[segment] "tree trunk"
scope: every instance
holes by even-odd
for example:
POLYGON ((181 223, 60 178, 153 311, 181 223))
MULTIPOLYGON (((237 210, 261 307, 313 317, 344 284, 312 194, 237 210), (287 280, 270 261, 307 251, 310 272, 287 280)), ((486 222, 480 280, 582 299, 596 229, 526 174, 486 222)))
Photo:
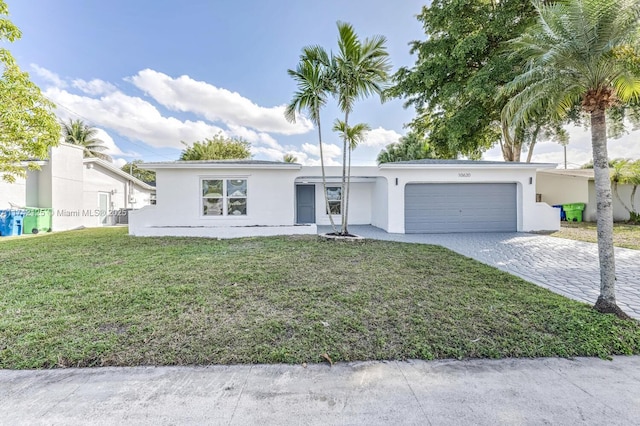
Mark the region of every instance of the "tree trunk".
POLYGON ((349 143, 348 159, 347 184, 346 189, 345 214, 345 230, 344 234, 346 235, 348 232, 347 226, 348 226, 349 201, 350 193, 351 168, 351 159, 352 151, 351 146, 349 143))
POLYGON ((594 307, 600 312, 607 313, 624 314, 616 304, 615 293, 615 261, 613 243, 613 210, 611 184, 608 163, 606 127, 606 111, 601 107, 591 112, 591 123, 592 143, 597 210, 597 235, 600 270, 600 294, 594 307))
POLYGON ((319 143, 319 149, 321 165, 322 180, 323 186, 323 198, 324 196, 326 210, 329 214, 329 218, 332 229, 334 233, 338 233, 332 216, 330 211, 329 203, 327 195, 327 186, 325 168, 323 154, 323 148, 321 127, 320 116, 321 115, 317 114, 318 119, 317 120, 318 131, 319 143))
POLYGON ((509 128, 507 124, 503 123, 502 126, 502 133, 503 137, 501 140, 501 147, 503 155, 503 159, 508 162, 519 162, 522 145, 521 141, 519 142, 514 139, 509 132, 509 128))
POLYGON ((531 162, 533 151, 535 146, 537 142, 537 137, 539 133, 540 129, 540 125, 536 125, 536 127, 533 133, 529 147, 527 155, 527 159, 526 162, 529 163, 531 162))
POLYGON ((348 147, 346 130, 348 127, 348 119, 349 113, 345 111, 345 118, 344 122, 345 128, 345 132, 343 140, 343 160, 341 195, 341 204, 340 202, 341 210, 341 234, 345 236, 348 232, 345 211, 346 197, 346 193, 345 188, 347 184, 346 180, 347 172, 347 151, 348 147))

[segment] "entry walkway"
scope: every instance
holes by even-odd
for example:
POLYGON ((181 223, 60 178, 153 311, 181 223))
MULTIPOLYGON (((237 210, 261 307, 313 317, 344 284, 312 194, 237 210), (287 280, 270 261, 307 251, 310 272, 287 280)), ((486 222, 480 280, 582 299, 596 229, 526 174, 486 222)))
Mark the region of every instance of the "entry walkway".
MULTIPOLYGON (((594 304, 599 294, 600 278, 597 244, 570 240, 535 234, 519 233, 470 233, 448 234, 391 234, 372 226, 349 226, 350 232, 368 238, 413 243, 440 245, 461 254, 515 275, 554 292, 579 301, 594 304)), ((618 304, 626 313, 635 318, 640 319, 640 250, 616 248, 616 295, 618 304)), ((318 226, 318 233, 331 232, 330 227, 318 226)))

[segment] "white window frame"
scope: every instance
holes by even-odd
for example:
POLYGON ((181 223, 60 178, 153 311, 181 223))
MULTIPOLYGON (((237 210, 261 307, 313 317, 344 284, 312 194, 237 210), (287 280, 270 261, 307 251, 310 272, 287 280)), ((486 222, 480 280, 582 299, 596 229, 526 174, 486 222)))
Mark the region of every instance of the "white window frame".
POLYGON ((199 192, 200 202, 200 215, 204 218, 245 218, 248 216, 249 206, 248 196, 249 192, 249 182, 247 176, 199 176, 200 184, 199 192), (220 198, 222 201, 222 214, 218 215, 209 214, 205 214, 205 194, 203 194, 204 188, 204 181, 222 181, 222 193, 220 198), (240 180, 245 182, 245 196, 235 196, 228 194, 229 186, 229 181, 233 181, 236 180, 240 180), (235 215, 229 213, 229 199, 245 199, 245 213, 235 215))
MULTIPOLYGON (((330 207, 332 204, 338 203, 338 213, 331 213, 330 208, 329 209, 326 213, 328 215, 337 216, 341 215, 342 199, 343 195, 344 197, 344 192, 342 188, 342 185, 336 185, 328 186, 327 184, 325 196, 327 201, 327 203, 330 207), (334 200, 330 199, 328 193, 330 189, 340 189, 340 197, 338 200, 334 200)), ((327 206, 325 206, 325 209, 327 209, 327 206)))

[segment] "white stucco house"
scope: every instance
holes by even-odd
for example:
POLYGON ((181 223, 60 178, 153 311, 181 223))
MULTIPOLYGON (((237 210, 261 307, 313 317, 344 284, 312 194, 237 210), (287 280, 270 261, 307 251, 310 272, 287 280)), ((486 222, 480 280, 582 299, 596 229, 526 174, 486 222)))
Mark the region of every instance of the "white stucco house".
MULTIPOLYGON (((280 162, 235 161, 187 161, 146 163, 145 168, 156 171, 157 204, 130 213, 129 233, 138 236, 193 236, 225 238, 246 236, 317 233, 316 225, 329 225, 329 211, 339 220, 340 198, 344 195, 340 183, 341 167, 326 167, 328 179, 329 209, 325 206, 320 168, 280 162)), ((559 212, 545 203, 536 202, 536 173, 538 169, 554 168, 556 164, 537 164, 451 160, 421 160, 385 164, 369 167, 352 167, 349 210, 349 223, 372 225, 391 233, 507 232, 552 231, 560 228, 559 212)))
MULTIPOLYGON (((539 170, 537 178, 537 193, 541 195, 541 201, 545 202, 550 205, 558 205, 576 203, 586 203, 583 215, 583 221, 593 222, 597 221, 597 204, 593 169, 570 169, 564 170, 558 169, 556 170, 539 170)), ((627 184, 618 184, 616 189, 612 188, 613 196, 613 216, 615 221, 626 221, 630 219, 629 209, 640 212, 640 195, 636 197, 635 204, 632 204, 631 194, 634 186, 627 184)))
POLYGON ((14 184, 0 180, 0 210, 27 207, 52 208, 52 231, 58 231, 81 227, 94 227, 112 225, 120 220, 121 209, 135 209, 151 204, 156 188, 122 171, 111 163, 95 158, 83 158, 83 147, 63 143, 51 149, 49 159, 37 162, 41 169, 36 171, 28 171, 26 178, 18 179, 14 184))

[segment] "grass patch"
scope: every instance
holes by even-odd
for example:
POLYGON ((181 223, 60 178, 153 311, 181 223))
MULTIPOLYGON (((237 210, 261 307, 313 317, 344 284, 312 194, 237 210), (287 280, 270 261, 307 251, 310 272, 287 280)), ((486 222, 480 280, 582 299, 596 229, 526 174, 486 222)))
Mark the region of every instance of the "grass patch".
POLYGON ((587 305, 575 302, 440 247, 369 240, 358 244, 329 242, 313 237, 252 238, 235 240, 129 237, 123 228, 74 231, 21 240, 0 241, 0 368, 43 368, 77 366, 190 365, 198 364, 322 362, 321 354, 326 353, 335 361, 398 359, 607 356, 640 353, 640 324, 597 313, 587 305))
MULTIPOLYGON (((597 243, 597 228, 596 223, 590 222, 583 222, 579 223, 569 222, 562 222, 560 231, 550 234, 551 236, 581 241, 597 243)), ((614 246, 640 250, 640 225, 634 224, 614 223, 614 246)))

